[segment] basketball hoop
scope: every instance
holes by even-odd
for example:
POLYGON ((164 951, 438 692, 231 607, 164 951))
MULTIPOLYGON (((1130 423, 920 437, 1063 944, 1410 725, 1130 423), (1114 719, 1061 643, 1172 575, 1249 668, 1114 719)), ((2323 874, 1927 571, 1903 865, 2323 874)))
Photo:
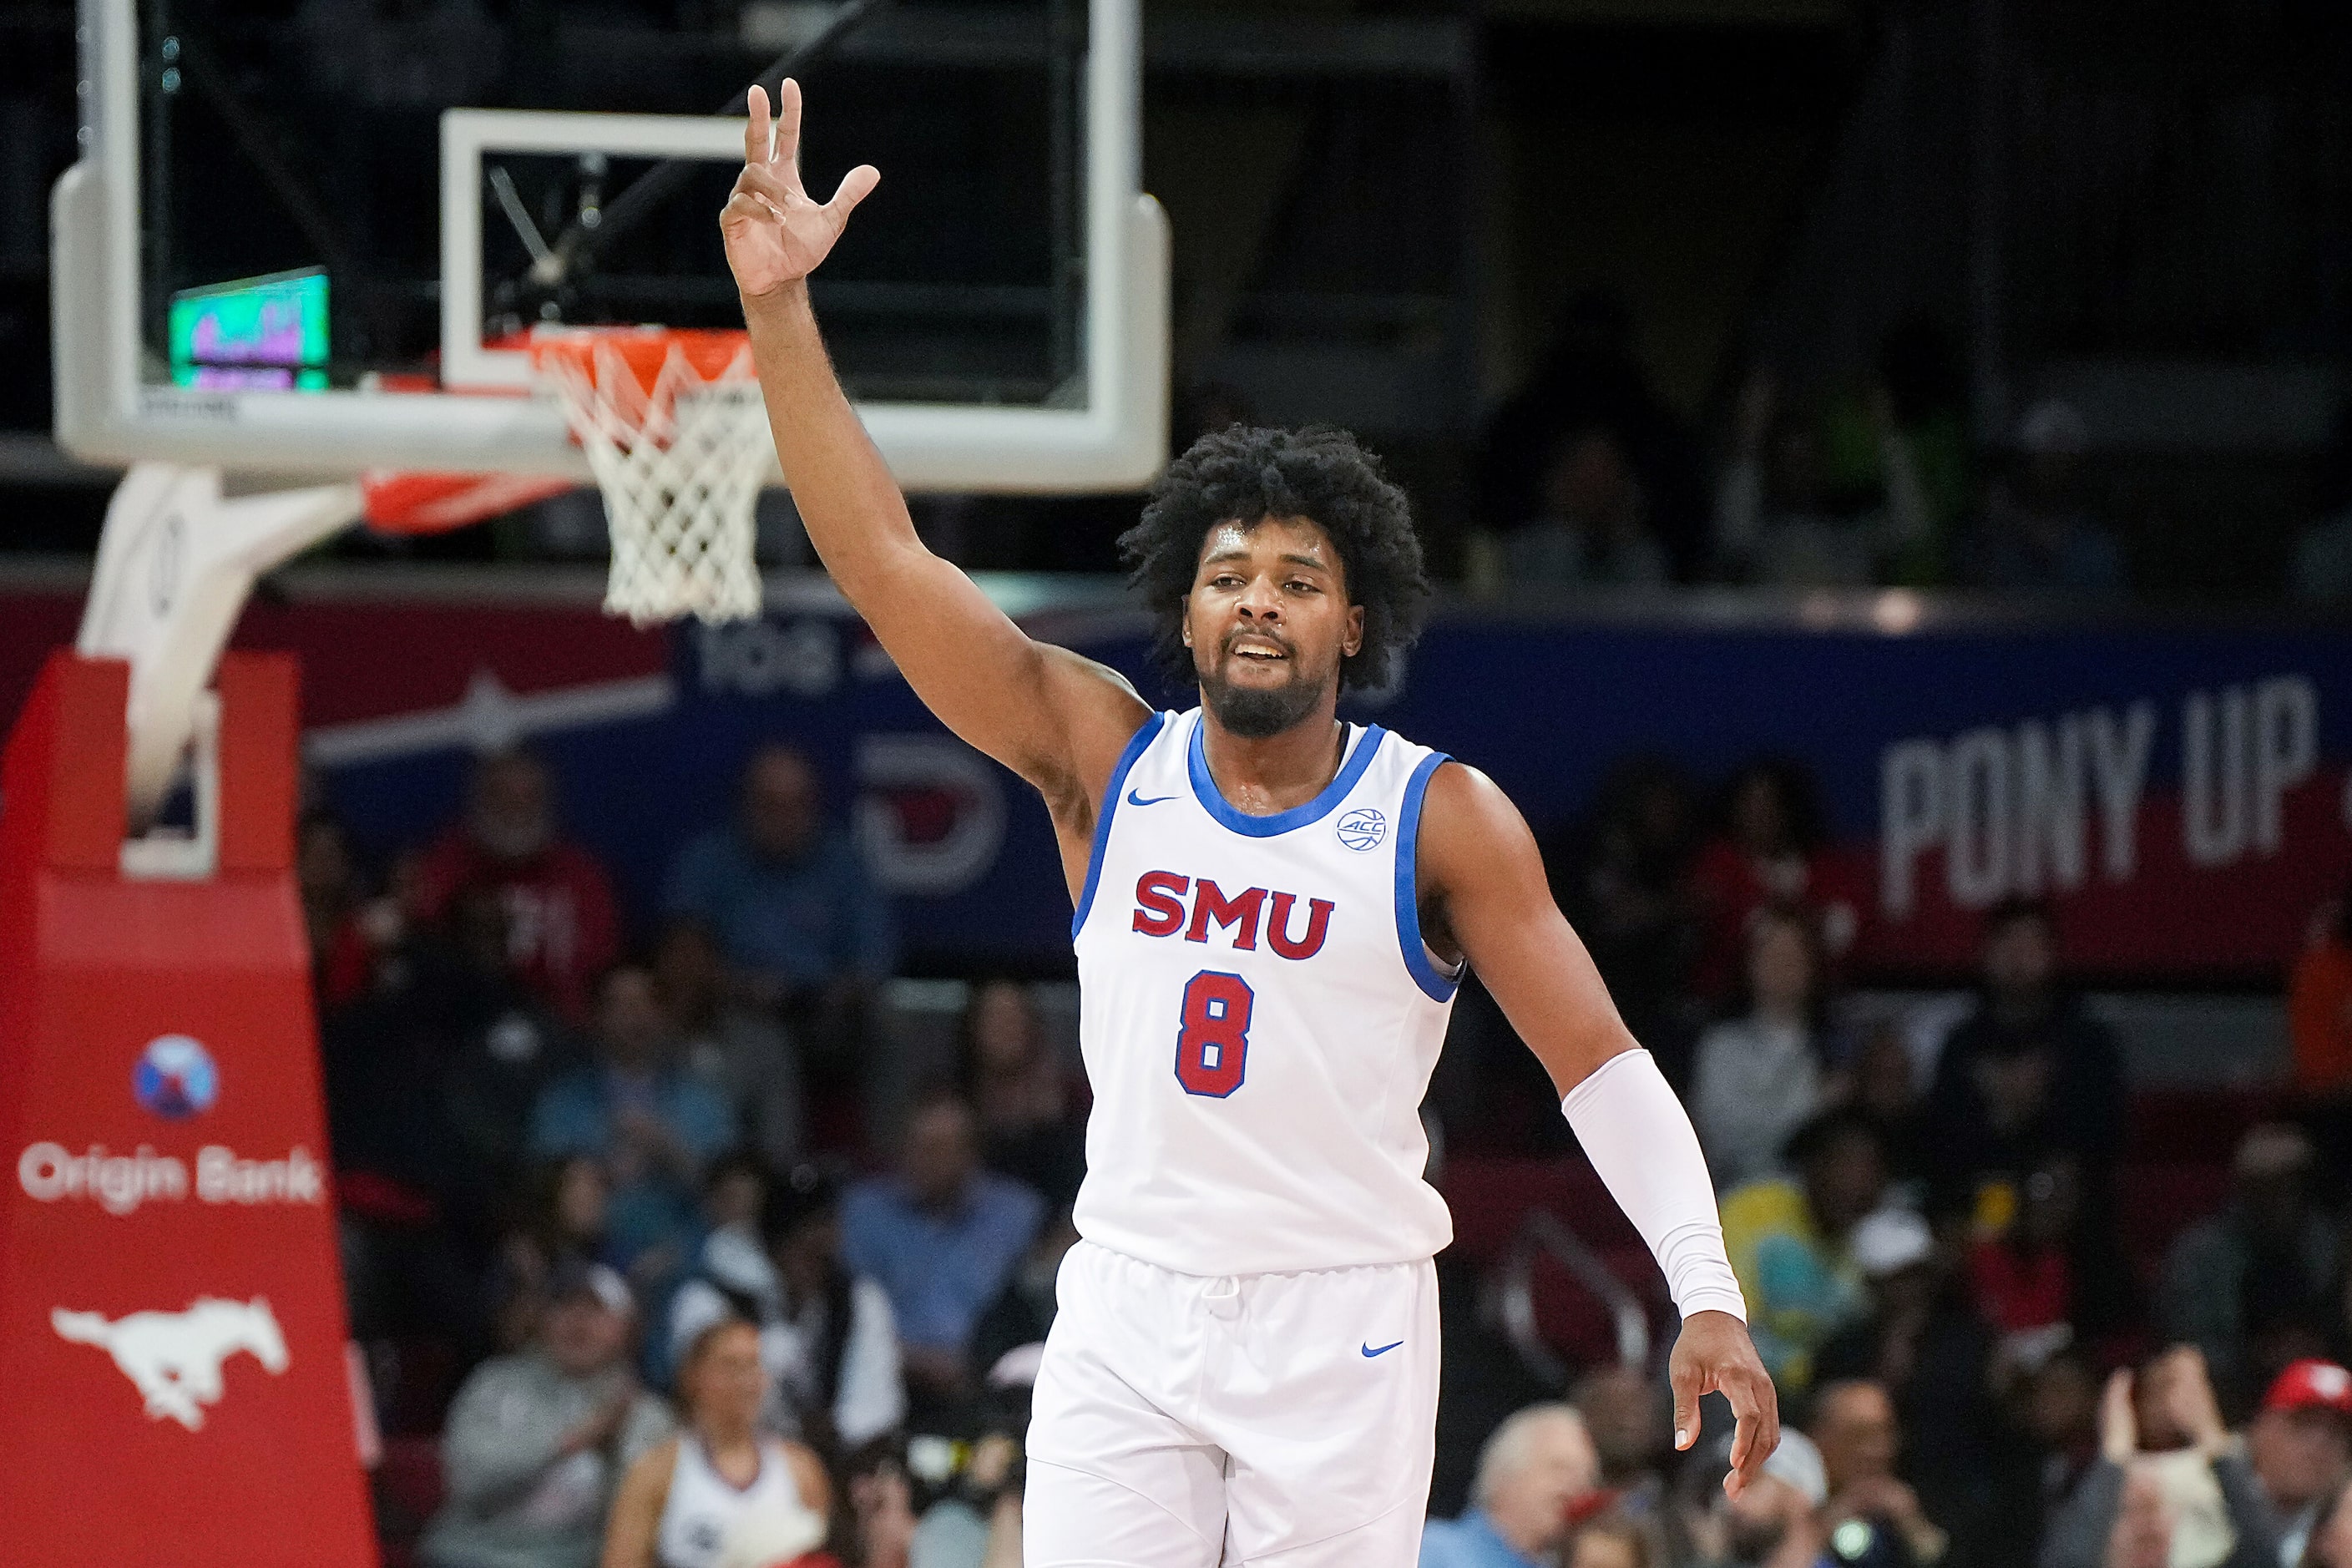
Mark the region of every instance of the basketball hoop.
POLYGON ((709 623, 755 617, 761 609, 761 585, 755 560, 753 513, 759 490, 773 467, 773 450, 745 332, 646 327, 541 328, 533 331, 529 348, 538 385, 559 402, 603 494, 613 546, 604 609, 642 626, 693 615, 709 623))

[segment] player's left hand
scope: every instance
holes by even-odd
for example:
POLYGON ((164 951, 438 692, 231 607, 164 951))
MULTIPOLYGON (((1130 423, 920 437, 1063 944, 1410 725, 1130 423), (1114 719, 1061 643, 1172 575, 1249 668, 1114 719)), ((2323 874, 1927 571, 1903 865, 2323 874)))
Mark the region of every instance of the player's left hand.
POLYGON ((1737 1423, 1730 1451, 1731 1468, 1723 1480, 1727 1495, 1736 1499, 1755 1478, 1778 1445, 1780 1433, 1776 1389, 1759 1358, 1744 1323, 1723 1311, 1701 1310, 1685 1319, 1669 1363, 1676 1450, 1689 1450, 1700 1436, 1700 1399, 1705 1394, 1719 1392, 1728 1399, 1737 1423))

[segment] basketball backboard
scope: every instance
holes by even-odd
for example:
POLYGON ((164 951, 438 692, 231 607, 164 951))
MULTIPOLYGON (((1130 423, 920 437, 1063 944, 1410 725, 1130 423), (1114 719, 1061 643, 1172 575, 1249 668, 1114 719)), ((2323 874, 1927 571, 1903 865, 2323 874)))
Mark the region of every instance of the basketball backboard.
POLYGON ((231 7, 172 0, 81 0, 82 156, 55 193, 53 273, 58 442, 90 460, 161 459, 262 473, 345 474, 379 467, 588 476, 554 403, 529 395, 528 365, 500 341, 539 321, 740 325, 714 220, 740 158, 740 118, 709 113, 798 39, 832 28, 827 51, 798 70, 808 98, 806 174, 824 192, 855 162, 875 162, 885 179, 814 285, 838 366, 875 438, 908 489, 1062 492, 1139 487, 1163 460, 1168 366, 1168 253, 1164 217, 1139 185, 1139 0, 1006 0, 856 10, 827 3, 500 8, 501 23, 474 1, 278 0, 231 7), (622 225, 623 192, 665 160, 682 160, 667 197, 622 225))

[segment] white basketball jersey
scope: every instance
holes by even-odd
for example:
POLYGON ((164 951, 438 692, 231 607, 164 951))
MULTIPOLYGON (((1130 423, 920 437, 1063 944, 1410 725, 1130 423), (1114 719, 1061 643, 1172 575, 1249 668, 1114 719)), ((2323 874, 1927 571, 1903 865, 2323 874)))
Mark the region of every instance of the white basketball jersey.
POLYGON ((695 1435, 680 1434, 666 1503, 657 1526, 656 1542, 658 1568, 761 1568, 801 1555, 824 1541, 824 1520, 804 1505, 782 1444, 769 1438, 761 1441, 761 1468, 749 1487, 738 1489, 717 1472, 695 1435))
POLYGON ((1152 717, 1121 755, 1099 812, 1089 869, 1073 926, 1080 977, 1082 1048, 1095 1099, 1087 1136, 1087 1172, 1075 1207, 1077 1230, 1096 1244, 1176 1272, 1224 1277, 1426 1259, 1451 1240, 1450 1215, 1423 1175, 1428 1143, 1417 1113, 1442 1045, 1456 983, 1424 947, 1418 919, 1413 858, 1423 791, 1444 756, 1374 728, 1350 726, 1339 772, 1314 801, 1273 816, 1249 816, 1227 805, 1209 774, 1199 710, 1152 717))

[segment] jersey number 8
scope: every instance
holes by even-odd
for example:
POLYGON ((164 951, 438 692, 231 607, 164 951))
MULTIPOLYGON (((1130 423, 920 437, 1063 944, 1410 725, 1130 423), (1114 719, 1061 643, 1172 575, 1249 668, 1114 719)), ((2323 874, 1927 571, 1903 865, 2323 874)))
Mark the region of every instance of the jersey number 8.
POLYGON ((1244 1081, 1254 998, 1252 990, 1237 974, 1203 970, 1186 984, 1174 1074, 1187 1093, 1215 1098, 1229 1097, 1244 1081))

